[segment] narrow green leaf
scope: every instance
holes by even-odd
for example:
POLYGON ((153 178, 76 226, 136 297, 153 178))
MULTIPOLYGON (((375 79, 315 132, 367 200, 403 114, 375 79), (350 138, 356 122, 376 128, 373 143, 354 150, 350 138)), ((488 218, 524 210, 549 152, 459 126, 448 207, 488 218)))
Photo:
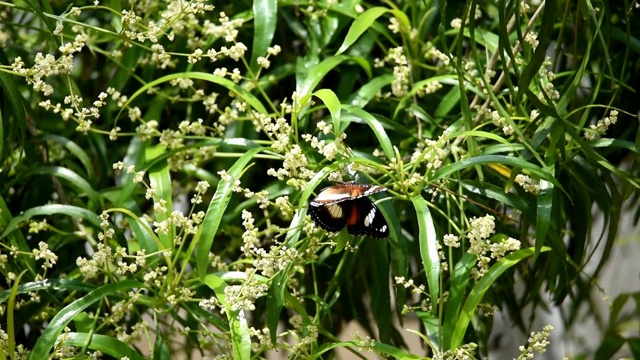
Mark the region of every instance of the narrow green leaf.
POLYGON ((356 42, 358 38, 374 24, 376 19, 388 11, 389 9, 382 7, 374 7, 369 9, 361 14, 353 21, 345 38, 342 44, 338 50, 335 55, 340 55, 349 48, 352 44, 356 42))
POLYGON ((171 360, 170 352, 167 345, 162 336, 160 329, 156 328, 156 337, 154 345, 153 360, 171 360))
POLYGON ((346 102, 348 104, 359 108, 363 108, 379 93, 383 87, 388 85, 392 82, 394 78, 392 74, 386 74, 379 76, 372 79, 350 96, 346 102))
MULTIPOLYGON (((163 212, 156 212, 156 218, 158 222, 162 222, 168 219, 173 211, 173 189, 167 160, 157 162, 148 170, 148 174, 150 182, 150 186, 156 189, 153 198, 155 204, 162 202, 167 211, 163 212)), ((166 147, 160 144, 156 146, 145 148, 145 157, 146 163, 150 163, 167 151, 166 147)), ((172 247, 175 236, 175 225, 171 222, 168 233, 159 232, 158 235, 165 250, 172 247)))
POLYGON ((432 116, 440 118, 448 114, 459 104, 460 100, 461 93, 456 83, 456 85, 452 87, 446 95, 442 99, 439 103, 438 106, 432 116))
POLYGON ((307 72, 305 78, 299 86, 297 92, 302 96, 308 96, 312 91, 321 81, 325 79, 327 73, 333 69, 336 66, 350 58, 346 56, 336 56, 328 58, 316 65, 307 72))
POLYGON ((93 334, 73 332, 66 334, 63 345, 81 347, 87 344, 88 349, 99 351, 116 359, 120 359, 127 357, 131 360, 145 360, 145 357, 121 341, 111 336, 99 334, 93 334))
POLYGON ((619 334, 614 333, 612 334, 607 334, 597 350, 594 355, 593 359, 613 359, 615 355, 618 351, 625 343, 625 339, 619 334))
MULTIPOLYGON (((1 96, 8 101, 11 107, 11 114, 2 114, 0 125, 2 135, 0 138, 0 158, 6 158, 5 151, 10 150, 6 141, 12 138, 19 139, 20 146, 24 146, 24 141, 27 121, 25 108, 23 99, 14 80, 14 77, 4 72, 0 72, 0 88, 3 90, 1 96)), ((0 54, 4 59, 5 55, 4 52, 0 49, 0 54)))
POLYGON ((329 111, 331 115, 333 122, 333 129, 337 136, 339 136, 339 132, 341 128, 340 123, 340 110, 341 106, 340 101, 332 90, 326 89, 320 89, 314 93, 315 96, 321 99, 329 111))
POLYGON ((59 166, 41 166, 36 168, 31 172, 34 174, 40 174, 51 175, 65 180, 82 193, 86 194, 89 198, 90 201, 94 203, 94 206, 100 206, 99 195, 88 182, 77 173, 67 168, 59 166))
POLYGON ((63 214, 75 218, 80 218, 86 220, 97 228, 100 228, 100 219, 96 214, 86 209, 80 207, 68 205, 55 204, 51 205, 47 205, 34 207, 15 217, 11 220, 0 236, 0 238, 4 238, 16 229, 19 225, 35 216, 46 215, 54 215, 63 214))
POLYGON ((228 175, 234 180, 230 181, 221 180, 218 184, 216 191, 210 203, 199 233, 196 237, 198 239, 196 259, 197 270, 200 279, 204 279, 209 265, 209 254, 216 234, 231 197, 235 179, 239 179, 242 172, 250 160, 258 153, 265 148, 254 148, 249 150, 237 160, 235 164, 227 171, 228 175))
POLYGON ((367 245, 372 248, 373 256, 372 260, 375 265, 372 270, 372 275, 370 288, 371 300, 371 312, 379 330, 378 339, 384 343, 391 343, 392 332, 393 326, 392 322, 391 301, 389 287, 390 266, 388 246, 385 244, 371 243, 367 245))
POLYGON ((45 134, 42 140, 55 142, 60 144, 80 161, 84 168, 87 175, 91 180, 95 175, 95 171, 92 163, 86 151, 76 143, 65 137, 53 134, 45 134))
POLYGON ((268 47, 270 46, 276 29, 278 12, 277 0, 253 0, 254 31, 251 62, 252 71, 256 72, 259 68, 257 61, 258 57, 262 56, 266 56, 268 47))
POLYGON ((538 30, 538 39, 539 41, 534 53, 523 70, 518 82, 518 94, 517 92, 515 103, 521 103, 523 96, 526 92, 525 90, 528 89, 534 77, 538 72, 547 54, 547 50, 553 38, 553 34, 557 9, 556 0, 547 0, 544 7, 541 24, 538 30))
POLYGON ((135 280, 125 280, 118 282, 105 285, 74 301, 56 314, 42 334, 38 339, 30 355, 29 359, 34 360, 47 359, 58 337, 74 316, 96 302, 116 292, 137 287, 141 289, 145 285, 135 280))
POLYGON ((483 156, 478 156, 454 162, 439 169, 431 180, 433 181, 448 177, 450 175, 469 167, 480 164, 490 164, 495 163, 514 166, 525 169, 535 175, 552 183, 557 187, 566 193, 562 186, 554 176, 553 174, 533 164, 522 159, 508 156, 496 155, 485 155, 483 156))
POLYGON ((279 272, 272 280, 270 283, 267 296, 266 324, 270 331, 271 340, 272 344, 276 344, 279 321, 284 302, 284 294, 286 291, 286 283, 282 283, 285 278, 285 272, 279 272))
POLYGON ((423 359, 425 358, 417 355, 410 354, 403 350, 394 346, 376 341, 373 347, 376 351, 386 354, 390 356, 395 359, 410 360, 408 359, 414 360, 423 359))
MULTIPOLYGON (((528 216, 532 214, 529 204, 522 197, 517 194, 504 192, 504 189, 494 185, 477 181, 461 181, 460 184, 465 190, 473 194, 477 194, 497 201, 508 206, 521 211, 523 215, 528 216)), ((532 217, 528 219, 533 222, 534 218, 532 217)))
POLYGON ((234 359, 247 360, 251 359, 251 342, 248 325, 243 310, 235 311, 230 311, 228 310, 230 325, 232 339, 234 359))
POLYGON ((343 105, 343 109, 354 114, 359 117, 367 123, 374 133, 383 151, 388 159, 392 159, 395 155, 391 141, 381 123, 372 115, 368 112, 358 107, 350 105, 343 105))
MULTIPOLYGON (((46 281, 37 281, 25 283, 19 286, 17 290, 18 294, 26 294, 37 291, 44 290, 63 290, 89 292, 95 290, 96 286, 83 282, 74 280, 54 279, 49 279, 46 281)), ((0 304, 8 300, 12 289, 8 289, 0 292, 0 304)))
POLYGON ((451 349, 451 345, 452 335, 459 318, 460 310, 462 304, 465 298, 467 286, 471 277, 471 272, 475 265, 476 261, 476 257, 470 253, 465 253, 455 266, 451 276, 450 285, 450 293, 445 304, 446 307, 443 328, 444 326, 444 349, 451 349))
POLYGON ((426 201, 420 196, 416 196, 410 199, 415 207, 419 230, 419 241, 420 253, 423 267, 424 267, 429 288, 429 292, 433 309, 438 309, 437 305, 440 298, 440 261, 437 248, 437 237, 432 217, 426 201))
POLYGON ((536 232, 535 247, 536 253, 534 257, 534 262, 545 242, 547 232, 552 221, 552 210, 554 195, 554 188, 552 184, 544 180, 540 180, 540 192, 537 197, 537 216, 535 234, 536 232))
MULTIPOLYGON (((484 295, 501 274, 514 265, 526 258, 535 254, 535 248, 525 248, 512 253, 503 258, 493 265, 489 270, 475 285, 466 300, 463 307, 451 338, 451 349, 456 349, 461 345, 469 323, 474 314, 477 307, 484 295)), ((542 247, 541 252, 549 251, 550 247, 542 247)))
MULTIPOLYGON (((259 100, 249 92, 232 81, 212 74, 200 72, 184 72, 180 73, 175 73, 164 76, 148 83, 141 87, 128 99, 127 103, 123 105, 122 109, 126 108, 139 96, 146 93, 150 89, 156 87, 161 84, 177 79, 185 78, 202 80, 211 82, 220 85, 237 94, 241 98, 246 101, 249 105, 260 113, 267 114, 268 112, 259 100)), ((121 110, 118 116, 119 118, 122 111, 121 110)))
POLYGON ((514 145, 510 143, 510 142, 499 135, 483 131, 472 130, 470 131, 466 131, 451 133, 443 138, 448 140, 459 137, 477 137, 481 139, 490 139, 510 147, 511 151, 515 150, 514 145))
MULTIPOLYGON (((16 232, 15 234, 9 235, 21 222, 20 220, 16 220, 15 222, 7 205, 2 196, 0 196, 0 228, 4 229, 3 233, 0 235, 0 239, 7 245, 13 246, 26 253, 31 252, 31 249, 25 238, 21 232, 16 232)), ((18 263, 21 264, 22 269, 29 269, 34 276, 37 273, 36 268, 35 259, 30 256, 22 256, 18 258, 18 263)))
MULTIPOLYGON (((402 110, 406 108, 408 104, 412 104, 417 93, 422 90, 428 85, 435 82, 438 83, 450 85, 459 91, 458 83, 456 79, 455 75, 440 75, 416 82, 411 88, 407 94, 403 97, 396 107, 394 111, 393 117, 394 119, 398 117, 402 110)), ((458 97, 459 100, 459 94, 458 97)))
POLYGON ((636 337, 628 339, 627 338, 627 342, 632 355, 634 359, 639 359, 640 357, 640 338, 636 337))
POLYGON ((7 306, 7 336, 8 354, 13 360, 15 357, 15 350, 16 346, 15 337, 16 333, 15 332, 14 316, 15 304, 16 297, 18 293, 18 288, 22 277, 28 270, 25 269, 17 276, 12 287, 11 288, 7 306))
MULTIPOLYGON (((207 274, 202 278, 204 283, 215 292, 219 300, 224 305, 229 323, 233 348, 234 359, 238 359, 249 360, 251 353, 251 343, 248 325, 242 309, 238 310, 232 310, 231 305, 226 300, 224 290, 228 284, 222 278, 215 274, 207 274)), ((245 274, 241 274, 241 276, 245 276, 245 274)))

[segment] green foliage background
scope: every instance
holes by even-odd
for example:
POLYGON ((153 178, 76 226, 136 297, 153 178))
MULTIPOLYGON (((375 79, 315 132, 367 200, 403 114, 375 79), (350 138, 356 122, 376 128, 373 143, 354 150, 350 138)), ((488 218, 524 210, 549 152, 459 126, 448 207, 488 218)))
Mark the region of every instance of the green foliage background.
MULTIPOLYGON (((0 2, 1 31, 0 68, 0 183, 0 272, 1 327, 6 336, 0 358, 87 356, 96 350, 112 358, 163 358, 182 351, 238 359, 261 358, 274 347, 293 358, 323 358, 342 346, 358 356, 368 350, 394 358, 455 358, 456 349, 476 358, 486 355, 491 320, 483 314, 494 306, 508 311, 526 328, 519 309, 549 298, 554 305, 570 300, 573 309, 564 320, 570 327, 580 305, 589 301, 599 272, 614 245, 622 202, 638 198, 638 102, 640 45, 637 6, 631 1, 399 1, 377 2, 344 1, 106 2, 27 1, 0 2), (322 186, 339 178, 388 187, 378 204, 392 231, 388 241, 331 234, 313 227, 305 207, 322 186), (492 215, 496 226, 483 240, 486 247, 519 239, 520 250, 498 256, 494 253, 470 254, 476 219, 492 215), (396 320, 403 321, 409 312, 419 316, 426 354, 408 354, 396 320), (336 338, 342 323, 356 319, 375 341, 336 338), (96 262, 97 275, 88 277, 77 258, 91 259, 110 248, 110 255, 96 262), (127 337, 138 323, 147 323, 140 337, 151 341, 148 349, 127 337), (593 213, 603 215, 605 232, 592 238, 593 213), (603 254, 594 274, 582 271, 595 252, 603 254), (446 233, 460 237, 460 247, 449 247, 442 242, 446 233), (526 174, 538 190, 526 191, 516 176, 526 174), (126 304, 125 316, 113 323, 114 304, 126 304), (46 248, 58 255, 51 267, 47 266, 46 248), (119 274, 119 262, 139 267, 119 274), (525 296, 515 296, 514 284, 524 284, 525 296), (234 51, 241 42, 247 50, 234 60, 234 51), (195 186, 205 180, 212 186, 206 193, 195 186), (205 299, 213 299, 215 310, 200 306, 205 299), (179 222, 176 210, 192 222, 179 222), (270 172, 284 168, 281 179, 270 172)), ((615 299, 606 336, 598 340, 600 356, 609 357, 625 344, 639 357, 639 339, 626 337, 617 331, 619 311, 625 303, 639 300, 638 292, 615 299)))

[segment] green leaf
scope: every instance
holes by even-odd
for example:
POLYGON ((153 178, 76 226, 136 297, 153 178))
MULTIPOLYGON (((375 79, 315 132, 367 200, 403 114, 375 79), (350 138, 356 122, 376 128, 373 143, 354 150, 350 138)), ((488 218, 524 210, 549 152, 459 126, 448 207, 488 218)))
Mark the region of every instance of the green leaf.
POLYGON ((93 165, 86 151, 76 143, 69 139, 65 137, 57 135, 51 134, 43 134, 43 140, 55 142, 60 144, 80 161, 83 166, 88 177, 91 179, 96 175, 93 165))
MULTIPOLYGON (((202 80, 211 82, 222 86, 235 93, 257 111, 264 114, 268 114, 268 112, 259 100, 249 92, 232 81, 212 74, 200 72, 183 72, 179 73, 175 73, 161 77, 144 85, 133 94, 123 106, 122 109, 128 108, 131 102, 139 96, 146 93, 148 90, 164 83, 172 80, 185 78, 202 80)), ((117 117, 119 117, 123 110, 121 110, 117 117)))
MULTIPOLYGON (((96 288, 96 286, 81 281, 60 279, 48 279, 46 282, 42 281, 38 281, 25 283, 19 286, 17 290, 18 294, 26 294, 41 290, 60 290, 62 289, 72 291, 90 292, 96 288)), ((11 289, 8 289, 0 292, 0 304, 8 300, 10 295, 11 289)))
POLYGON ((267 48, 271 45, 277 24, 278 13, 277 0, 253 0, 254 31, 251 62, 251 67, 254 72, 258 71, 259 67, 257 63, 258 57, 267 55, 267 48))
POLYGON ((535 244, 536 254, 534 257, 534 262, 537 257, 545 241, 549 227, 552 221, 552 214, 554 194, 554 189, 553 184, 541 179, 540 184, 540 192, 537 198, 537 218, 535 231, 536 235, 535 244))
POLYGON ((438 243, 435 228, 431 214, 426 201, 420 196, 415 196, 410 199, 415 207, 419 230, 419 241, 420 253, 428 284, 432 307, 433 309, 437 309, 440 298, 440 260, 437 248, 438 243))
POLYGON ((204 279, 206 275, 209 264, 209 253, 213 244, 214 238, 220 225, 223 216, 229 203, 234 185, 234 181, 240 178, 241 173, 249 162, 258 153, 265 148, 254 148, 249 150, 237 160, 235 164, 226 172, 234 180, 230 181, 221 180, 218 184, 216 191, 209 205, 199 233, 196 237, 198 239, 196 259, 197 270, 200 279, 204 279))
MULTIPOLYGON (((150 186, 156 189, 152 199, 156 205, 162 201, 167 210, 164 212, 155 212, 156 217, 156 221, 161 222, 165 221, 170 217, 173 210, 173 189, 171 181, 171 176, 169 170, 168 162, 165 160, 154 163, 148 171, 150 186)), ((168 233, 159 232, 158 236, 165 250, 172 247, 175 236, 175 225, 171 222, 168 233)), ((157 158, 166 152, 166 146, 160 145, 145 148, 145 154, 146 162, 151 163, 157 158)))
POLYGON ((407 353, 407 352, 401 349, 388 344, 381 343, 376 341, 373 347, 376 351, 380 352, 389 356, 395 359, 410 360, 408 359, 414 360, 424 359, 424 357, 407 353))
POLYGON ((380 122, 372 115, 366 111, 358 107, 349 105, 343 105, 343 109, 350 112, 359 117, 367 123, 374 133, 383 151, 388 159, 392 159, 395 155, 391 141, 384 128, 380 122))
MULTIPOLYGON (((3 90, 1 95, 3 100, 6 99, 11 107, 11 114, 0 114, 0 135, 0 158, 5 159, 9 150, 10 150, 6 141, 10 139, 18 139, 21 146, 24 146, 25 131, 27 122, 25 108, 21 94, 12 76, 4 72, 0 72, 0 88, 3 90)), ((4 52, 0 50, 0 53, 4 59, 4 52)))
POLYGON ((389 257, 388 245, 376 243, 367 244, 372 248, 373 257, 372 260, 375 265, 372 270, 372 275, 370 288, 371 300, 371 312, 379 331, 378 337, 379 341, 390 344, 391 340, 393 326, 392 321, 391 302, 388 279, 390 278, 389 257))
POLYGON ((555 17, 557 10, 556 0, 546 0, 543 12, 541 25, 538 30, 538 38, 539 42, 533 54, 523 70, 518 82, 518 94, 517 92, 515 103, 521 103, 523 96, 541 67, 547 54, 547 50, 550 44, 552 39, 554 39, 553 34, 555 22, 555 17))
POLYGON ((519 158, 497 155, 485 155, 483 156, 478 156, 454 162, 439 169, 434 175, 431 181, 434 181, 446 178, 450 175, 472 166, 480 164, 491 164, 495 163, 514 166, 525 169, 535 175, 552 183, 557 187, 566 193, 562 186, 554 176, 553 174, 531 163, 519 158))
MULTIPOLYGON (((203 282, 216 293, 216 295, 225 308, 231 333, 231 337, 233 348, 234 359, 250 359, 251 351, 251 340, 249 334, 249 329, 242 309, 238 310, 232 310, 230 305, 226 300, 224 290, 228 284, 222 278, 215 274, 208 274, 203 277, 203 282)), ((244 272, 241 276, 245 276, 244 272)))
MULTIPOLYGON (((514 252, 506 256, 493 265, 485 275, 477 282, 468 296, 465 302, 451 337, 451 349, 457 349, 461 345, 469 323, 474 314, 477 307, 484 295, 501 274, 524 259, 535 254, 535 248, 526 248, 514 252)), ((541 252, 549 251, 550 247, 542 247, 541 252)))
POLYGON ((625 343, 625 339, 621 335, 617 334, 607 334, 597 350, 594 355, 593 359, 612 359, 618 351, 625 343))
POLYGON ((465 298, 467 286, 471 277, 471 272, 475 265, 476 261, 476 257, 470 253, 465 253, 455 266, 450 279, 450 293, 445 304, 446 307, 443 328, 444 326, 444 349, 451 349, 451 345, 452 335, 459 318, 460 310, 462 304, 465 298))
POLYGON ((311 93, 311 92, 320 82, 320 81, 324 80, 328 72, 332 70, 336 66, 350 58, 346 56, 336 56, 334 57, 330 57, 316 65, 305 74, 307 75, 299 87, 298 92, 300 95, 305 96, 311 93))
POLYGON ((228 311, 233 348, 234 359, 247 360, 251 359, 251 342, 248 325, 243 310, 235 311, 228 311))
POLYGON ((22 223, 27 221, 35 216, 46 215, 55 215, 62 214, 67 215, 73 218, 80 218, 86 220, 97 228, 100 228, 100 219, 96 214, 86 209, 80 207, 68 205, 55 204, 51 205, 47 205, 34 207, 15 217, 11 220, 0 236, 0 238, 4 238, 12 232, 22 223))
POLYGON ((340 55, 349 48, 352 44, 356 42, 358 38, 374 24, 376 19, 385 13, 389 11, 389 9, 382 7, 373 7, 361 14, 353 21, 345 38, 342 44, 338 50, 335 55, 340 55))
POLYGON ((18 288, 22 277, 28 270, 25 269, 17 276, 12 287, 11 288, 6 311, 7 321, 7 340, 8 352, 9 356, 13 359, 15 355, 16 342, 15 339, 16 334, 15 330, 14 317, 14 313, 16 301, 16 297, 18 293, 18 288))
POLYGON ((627 339, 627 342, 632 355, 634 359, 636 359, 640 358, 640 338, 637 337, 633 338, 627 339))
POLYGON ((348 104, 359 108, 363 108, 379 93, 383 87, 388 85, 392 82, 394 78, 392 74, 386 74, 379 76, 372 79, 364 85, 356 92, 351 95, 346 102, 348 104))
POLYGON ((111 336, 99 334, 95 334, 71 332, 71 333, 66 334, 63 344, 71 346, 82 347, 86 344, 88 349, 99 351, 105 354, 120 359, 127 356, 130 360, 145 360, 145 357, 121 341, 111 336))
POLYGON ((135 288, 141 288, 145 285, 135 280, 125 280, 118 282, 105 285, 74 301, 57 313, 38 339, 28 359, 37 360, 49 358, 49 354, 53 348, 58 337, 74 316, 101 299, 120 291, 135 288))
MULTIPOLYGON (((477 181, 460 181, 460 186, 470 193, 479 195, 498 201, 498 202, 509 206, 522 212, 526 216, 531 214, 530 206, 519 194, 505 192, 504 189, 494 185, 477 181)), ((533 222, 533 218, 528 219, 533 222)))
POLYGON ((280 316, 284 303, 284 294, 286 291, 286 281, 284 272, 279 272, 272 280, 270 283, 267 296, 266 324, 270 331, 271 340, 272 344, 276 344, 280 316))
MULTIPOLYGON (((25 238, 21 232, 17 232, 14 234, 9 235, 18 224, 20 224, 20 219, 13 222, 14 220, 11 215, 11 212, 8 207, 2 196, 0 196, 0 225, 4 230, 0 237, 1 240, 7 245, 15 246, 19 250, 27 253, 32 251, 25 238)), ((27 268, 31 270, 31 274, 35 275, 37 273, 35 261, 31 256, 20 256, 18 262, 23 268, 27 268)))
POLYGON ((327 108, 330 112, 333 122, 333 127, 336 137, 339 136, 339 132, 341 128, 340 123, 340 111, 341 105, 339 100, 333 91, 328 89, 320 89, 314 93, 315 96, 321 99, 327 108))
POLYGON ((160 329, 156 328, 156 337, 154 345, 153 358, 155 360, 171 360, 170 351, 167 345, 162 336, 160 329))
POLYGON ((44 174, 54 176, 66 180, 78 190, 88 196, 90 201, 96 206, 100 206, 99 195, 88 182, 77 173, 67 168, 59 166, 41 166, 36 168, 31 172, 34 174, 44 174))

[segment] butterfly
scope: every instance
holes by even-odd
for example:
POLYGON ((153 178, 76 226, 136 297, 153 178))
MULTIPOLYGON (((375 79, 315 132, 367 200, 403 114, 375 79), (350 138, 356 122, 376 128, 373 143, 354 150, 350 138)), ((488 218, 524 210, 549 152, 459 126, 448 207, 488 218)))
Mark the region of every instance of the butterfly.
POLYGON ((384 187, 376 185, 365 185, 354 182, 342 182, 333 186, 327 187, 321 190, 317 197, 309 202, 309 214, 314 222, 323 229, 330 232, 338 232, 346 226, 350 235, 363 235, 381 239, 389 236, 389 228, 383 215, 376 205, 367 197, 378 192, 387 191, 384 187))

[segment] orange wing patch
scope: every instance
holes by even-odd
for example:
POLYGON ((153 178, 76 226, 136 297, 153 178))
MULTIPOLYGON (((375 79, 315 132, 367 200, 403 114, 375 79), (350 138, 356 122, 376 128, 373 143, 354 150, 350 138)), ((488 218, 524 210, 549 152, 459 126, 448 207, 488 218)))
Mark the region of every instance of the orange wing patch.
POLYGON ((360 213, 361 209, 360 208, 356 206, 352 206, 350 210, 349 215, 347 220, 347 224, 352 226, 358 223, 360 218, 361 218, 360 213))

